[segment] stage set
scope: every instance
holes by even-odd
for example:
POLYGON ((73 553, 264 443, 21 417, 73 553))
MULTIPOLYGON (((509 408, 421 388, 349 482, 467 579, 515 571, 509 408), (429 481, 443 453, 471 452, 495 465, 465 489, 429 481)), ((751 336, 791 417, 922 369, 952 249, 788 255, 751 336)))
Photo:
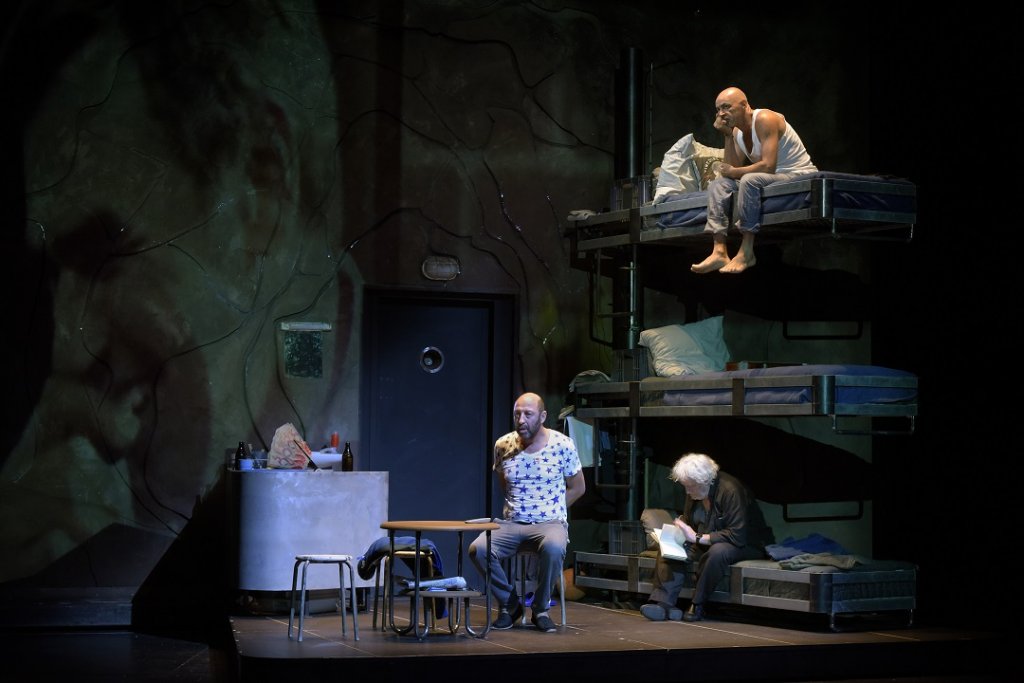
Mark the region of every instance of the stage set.
MULTIPOLYGON (((343 637, 340 612, 311 613, 305 620, 302 643, 297 640, 297 622, 289 638, 289 614, 230 617, 237 658, 237 673, 239 680, 335 680, 366 676, 378 680, 458 680, 480 677, 489 681, 524 681, 566 675, 582 680, 686 681, 735 680, 762 681, 861 680, 1002 681, 999 663, 1007 651, 1003 637, 990 633, 907 625, 907 613, 882 613, 840 619, 834 631, 820 615, 788 614, 756 608, 720 605, 704 621, 692 623, 680 621, 651 622, 639 614, 637 602, 567 602, 566 624, 553 633, 540 633, 528 620, 508 630, 491 630, 481 638, 466 634, 463 623, 455 634, 450 633, 447 619, 437 619, 427 636, 401 635, 374 625, 372 604, 358 614, 358 641, 349 612, 343 637)), ((470 599, 470 625, 478 633, 486 622, 483 598, 470 599)), ((394 626, 401 630, 409 625, 409 599, 396 597, 394 626)), ((558 605, 549 612, 556 623, 561 619, 558 605)))

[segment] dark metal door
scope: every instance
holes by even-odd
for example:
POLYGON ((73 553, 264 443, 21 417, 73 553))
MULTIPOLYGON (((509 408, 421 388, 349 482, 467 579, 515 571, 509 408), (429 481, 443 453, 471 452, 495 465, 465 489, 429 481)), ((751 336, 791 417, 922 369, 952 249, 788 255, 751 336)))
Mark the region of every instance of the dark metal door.
MULTIPOLYGON (((463 520, 490 515, 490 450, 496 437, 495 410, 509 412, 510 355, 508 342, 498 336, 508 324, 510 306, 490 299, 368 292, 364 360, 366 454, 361 454, 368 469, 389 472, 389 520, 463 520)), ((457 535, 444 532, 431 539, 440 549, 446 575, 455 575, 457 535)), ((469 578, 476 573, 467 566, 462 573, 469 578)), ((474 536, 467 533, 464 544, 468 547, 474 536)))

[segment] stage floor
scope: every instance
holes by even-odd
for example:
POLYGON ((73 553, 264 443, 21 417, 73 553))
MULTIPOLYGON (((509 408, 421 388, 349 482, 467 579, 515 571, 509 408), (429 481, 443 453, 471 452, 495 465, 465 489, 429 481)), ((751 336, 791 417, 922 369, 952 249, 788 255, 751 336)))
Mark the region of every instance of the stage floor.
MULTIPOLYGON (((372 611, 359 613, 359 641, 354 639, 349 620, 347 637, 341 637, 339 613, 313 614, 306 618, 303 643, 287 637, 288 615, 231 617, 240 680, 264 680, 284 675, 301 676, 303 681, 365 674, 377 680, 428 680, 482 676, 488 680, 533 680, 543 671, 545 676, 563 674, 584 680, 628 680, 631 675, 644 681, 731 680, 784 681, 841 680, 907 680, 996 681, 1005 673, 997 666, 1006 653, 1007 640, 999 634, 907 625, 906 612, 840 619, 838 632, 830 630, 824 616, 720 605, 704 622, 650 622, 634 608, 571 602, 567 604, 568 624, 554 633, 540 633, 530 623, 505 631, 491 630, 484 639, 437 629, 423 640, 372 629, 372 611)), ((471 606, 472 624, 483 625, 485 612, 482 599, 471 606)), ((396 620, 401 627, 408 621, 407 599, 396 602, 396 620)), ((557 620, 557 606, 550 613, 557 620)))

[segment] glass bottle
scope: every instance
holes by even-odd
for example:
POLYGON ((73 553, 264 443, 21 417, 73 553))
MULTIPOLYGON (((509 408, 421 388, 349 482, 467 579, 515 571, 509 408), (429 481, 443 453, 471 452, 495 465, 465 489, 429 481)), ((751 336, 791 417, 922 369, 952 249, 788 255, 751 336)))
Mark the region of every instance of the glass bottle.
POLYGON ((342 457, 342 471, 351 472, 354 468, 354 459, 352 450, 349 442, 346 442, 342 457))
POLYGON ((234 465, 235 469, 241 469, 241 461, 247 457, 246 454, 245 444, 243 441, 239 441, 235 456, 235 460, 234 465))

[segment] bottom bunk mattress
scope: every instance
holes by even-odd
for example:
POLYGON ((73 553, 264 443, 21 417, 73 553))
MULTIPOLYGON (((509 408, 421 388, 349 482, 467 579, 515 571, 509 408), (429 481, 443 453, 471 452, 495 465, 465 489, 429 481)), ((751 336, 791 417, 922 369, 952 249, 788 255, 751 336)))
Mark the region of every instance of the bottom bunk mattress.
MULTIPOLYGON (((857 562, 842 566, 826 564, 809 564, 801 568, 787 568, 785 561, 763 560, 745 560, 732 565, 709 598, 713 602, 812 614, 827 615, 830 629, 837 630, 837 617, 906 612, 906 625, 912 625, 916 601, 917 566, 911 562, 857 558, 857 562)), ((657 550, 646 550, 636 555, 605 554, 584 552, 575 553, 575 578, 577 586, 650 594, 658 555, 657 550)), ((695 582, 692 563, 684 563, 687 568, 680 598, 691 599, 695 582)), ((853 558, 847 554, 838 558, 853 558)))
MULTIPOLYGON (((907 612, 907 625, 912 624, 916 600, 917 566, 910 562, 881 560, 870 560, 845 568, 827 564, 811 564, 798 569, 785 568, 785 563, 771 560, 747 560, 732 565, 727 576, 711 596, 712 601, 766 608, 828 615, 830 628, 835 629, 837 616, 885 612, 907 612)), ((690 591, 684 591, 684 598, 693 595, 690 591)))
POLYGON ((648 378, 641 381, 642 406, 662 406, 809 406, 816 414, 858 413, 867 406, 910 405, 917 401, 917 376, 909 371, 868 365, 830 364, 811 364, 781 366, 696 374, 669 378, 648 378))

